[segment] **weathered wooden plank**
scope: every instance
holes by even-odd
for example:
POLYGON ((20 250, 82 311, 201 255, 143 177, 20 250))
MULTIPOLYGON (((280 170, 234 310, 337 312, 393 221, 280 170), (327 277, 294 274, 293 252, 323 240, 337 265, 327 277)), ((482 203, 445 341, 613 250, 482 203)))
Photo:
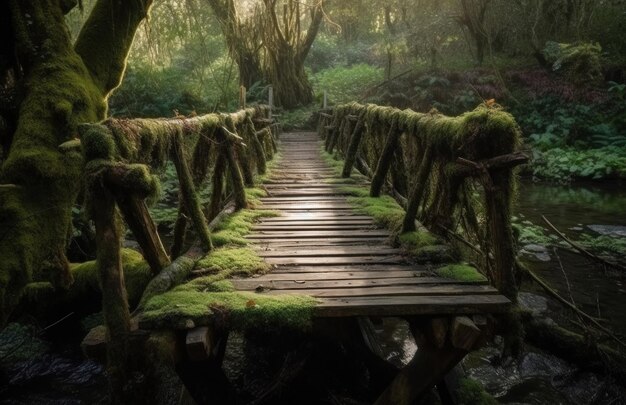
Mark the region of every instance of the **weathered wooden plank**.
POLYGON ((320 317, 372 316, 438 315, 496 313, 502 313, 507 311, 511 302, 502 295, 466 295, 464 296, 417 296, 395 297, 368 297, 346 298, 319 298, 315 310, 315 316, 320 317))
POLYGON ((493 295, 497 294, 497 290, 487 286, 457 285, 451 284, 442 286, 434 285, 414 285, 392 286, 370 287, 361 288, 313 289, 271 290, 262 293, 270 295, 295 294, 305 294, 316 298, 335 297, 381 297, 390 298, 401 296, 430 296, 443 295, 448 296, 471 295, 489 294, 493 295))
POLYGON ((381 264, 383 263, 398 264, 407 262, 406 258, 402 256, 351 256, 345 257, 271 257, 265 258, 265 261, 270 264, 283 265, 321 265, 344 264, 381 264))
POLYGON ((270 202, 274 203, 279 202, 315 202, 319 201, 330 202, 345 202, 346 200, 345 196, 338 195, 334 194, 330 194, 326 195, 319 195, 297 196, 277 196, 259 198, 262 203, 270 202))
POLYGON ((306 218, 301 219, 295 218, 289 218, 277 217, 270 220, 262 220, 258 222, 256 226, 284 226, 288 225, 290 226, 313 225, 319 226, 330 225, 373 225, 374 221, 368 218, 364 219, 353 219, 350 217, 339 217, 332 219, 306 218))
POLYGON ((399 287, 419 285, 429 288, 440 286, 452 285, 457 286, 477 286, 484 287, 485 291, 496 295, 497 291, 483 282, 481 284, 473 283, 462 283, 452 280, 429 276, 426 272, 420 272, 420 277, 412 277, 368 279, 324 280, 265 280, 249 279, 231 280, 236 289, 251 291, 260 289, 264 291, 273 289, 276 293, 305 290, 300 292, 308 294, 307 290, 322 290, 326 291, 335 290, 343 290, 354 288, 381 287, 399 287))
POLYGON ((307 266, 291 266, 287 265, 281 266, 275 266, 272 271, 272 274, 279 273, 333 272, 348 272, 379 271, 403 271, 418 272, 427 275, 431 275, 431 273, 426 266, 421 265, 407 264, 357 265, 344 264, 342 265, 307 266))
POLYGON ((317 231, 295 232, 280 231, 276 232, 269 231, 257 232, 253 232, 246 238, 250 240, 261 239, 274 239, 278 238, 282 239, 295 238, 331 238, 335 237, 339 238, 350 237, 364 238, 371 237, 389 237, 390 233, 385 230, 361 230, 357 231, 317 231))
POLYGON ((338 221, 336 222, 347 221, 351 222, 354 221, 373 222, 372 218, 368 216, 364 216, 354 213, 344 213, 344 215, 339 215, 332 213, 304 213, 298 214, 296 211, 291 213, 280 213, 280 216, 264 218, 258 222, 261 223, 286 222, 285 223, 301 221, 338 221))
POLYGON ((418 271, 361 271, 339 272, 325 272, 321 271, 317 273, 273 273, 253 278, 258 282, 264 282, 274 280, 279 281, 283 280, 296 281, 333 280, 353 280, 401 278, 413 278, 422 277, 425 273, 418 271))
POLYGON ((341 224, 315 225, 300 224, 298 225, 276 225, 273 224, 269 225, 257 225, 252 228, 253 231, 294 231, 337 231, 360 230, 366 230, 377 229, 377 226, 373 224, 357 224, 355 225, 351 224, 345 225, 341 224))
POLYGON ((247 239, 251 242, 253 242, 261 248, 266 247, 278 248, 279 247, 302 247, 309 246, 313 247, 336 246, 373 246, 386 244, 389 238, 333 238, 331 239, 306 239, 302 240, 296 239, 265 239, 257 240, 247 239))
POLYGON ((388 256, 393 255, 402 256, 403 252, 399 249, 386 246, 380 246, 358 247, 348 246, 350 247, 326 247, 318 248, 304 247, 300 249, 293 249, 267 248, 261 247, 257 249, 257 253, 260 257, 269 258, 280 258, 293 257, 298 258, 312 257, 316 258, 339 257, 366 256, 388 256))

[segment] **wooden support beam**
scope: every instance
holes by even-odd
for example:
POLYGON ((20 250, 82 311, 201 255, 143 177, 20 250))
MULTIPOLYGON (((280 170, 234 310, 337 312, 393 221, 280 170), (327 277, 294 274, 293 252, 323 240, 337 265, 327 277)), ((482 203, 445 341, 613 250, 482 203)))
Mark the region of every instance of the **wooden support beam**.
POLYGON ((216 339, 212 329, 208 327, 198 327, 187 332, 186 341, 186 349, 188 357, 191 361, 206 361, 212 357, 212 353, 216 343, 216 339))
POLYGON ((212 186, 212 192, 206 214, 207 220, 212 221, 220 211, 220 207, 224 186, 224 178, 227 160, 226 159, 225 152, 222 147, 220 150, 219 148, 211 180, 212 186))
POLYGON ((144 200, 132 195, 122 194, 116 194, 116 201, 125 221, 129 227, 142 250, 142 254, 150 266, 153 274, 158 274, 162 268, 170 264, 170 260, 164 248, 155 224, 149 212, 144 200))
POLYGON ((202 244, 202 248, 206 251, 212 250, 212 245, 206 219, 202 211, 192 178, 188 167, 186 158, 183 152, 183 143, 180 131, 175 138, 175 142, 172 148, 173 150, 172 159, 176 168, 179 184, 180 195, 191 218, 196 233, 202 244))
POLYGON ((458 158, 456 162, 454 163, 453 174, 460 177, 474 177, 483 175, 486 170, 495 169, 511 169, 517 166, 528 163, 529 158, 525 153, 519 152, 508 154, 484 160, 477 162, 473 162, 463 158, 458 158))
POLYGON ((225 153, 231 179, 236 207, 237 210, 243 209, 247 208, 247 199, 245 191, 244 181, 234 151, 234 145, 229 144, 225 144, 223 148, 223 153, 225 153))
POLYGON ((374 405, 409 405, 422 396, 436 384, 457 364, 461 361, 481 335, 481 331, 472 322, 468 317, 455 317, 450 324, 449 338, 440 349, 428 338, 427 328, 431 326, 429 322, 427 327, 412 324, 412 331, 418 343, 419 348, 414 357, 398 374, 376 401, 374 405))
POLYGON ((432 168, 432 147, 428 147, 422 151, 421 161, 414 186, 407 204, 406 213, 404 218, 402 232, 411 232, 416 230, 415 223, 416 216, 420 205, 425 194, 425 188, 428 177, 432 168))
POLYGON ((110 341, 107 347, 107 369, 113 397, 117 400, 123 399, 128 379, 129 362, 128 341, 130 330, 130 314, 125 285, 121 257, 121 241, 120 228, 116 224, 115 201, 113 194, 102 183, 95 181, 90 191, 91 195, 93 219, 96 228, 97 264, 98 279, 101 287, 104 321, 110 341))
POLYGON ((379 197, 392 161, 393 155, 398 144, 398 140, 402 132, 398 128, 398 120, 394 117, 389 130, 384 148, 381 154, 371 183, 370 194, 371 197, 379 197))
POLYGON ((364 124, 365 122, 364 117, 365 113, 362 113, 360 118, 357 122, 352 133, 348 149, 346 153, 345 161, 344 166, 342 173, 342 178, 349 178, 356 159, 359 147, 364 133, 364 124))

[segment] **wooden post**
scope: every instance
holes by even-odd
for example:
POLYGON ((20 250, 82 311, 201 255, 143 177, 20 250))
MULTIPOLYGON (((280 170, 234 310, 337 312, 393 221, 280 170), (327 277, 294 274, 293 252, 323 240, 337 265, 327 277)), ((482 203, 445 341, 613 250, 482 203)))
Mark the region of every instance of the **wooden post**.
POLYGON ((437 343, 430 340, 428 336, 437 335, 438 332, 430 333, 431 323, 421 327, 412 324, 412 331, 418 343, 419 348, 414 357, 398 374, 392 382, 376 401, 374 405, 409 405, 422 396, 443 378, 455 365, 459 363, 470 350, 474 349, 476 341, 480 338, 482 332, 468 317, 455 317, 450 324, 448 337, 440 349, 437 343))
POLYGON ((170 260, 162 243, 156 227, 150 215, 144 200, 131 195, 121 195, 116 195, 116 200, 125 220, 141 248, 143 255, 150 266, 153 274, 158 274, 162 268, 170 264, 170 260))
POLYGON ((426 150, 423 150, 421 162, 418 171, 415 183, 407 205, 406 213, 404 218, 402 232, 410 232, 415 231, 415 219, 420 205, 425 194, 425 189, 428 177, 432 168, 432 164, 431 160, 432 156, 432 147, 428 146, 426 150))
POLYGON ((515 253, 513 249, 514 243, 509 214, 510 210, 510 190, 511 174, 510 170, 490 170, 485 186, 486 214, 490 228, 491 244, 493 248, 495 267, 495 286, 499 291, 516 304, 518 289, 515 274, 515 253))
POLYGON ((212 183, 212 192, 206 216, 207 216, 208 221, 212 221, 217 216, 221 209, 220 204, 221 204, 224 185, 224 176, 226 168, 226 152, 224 147, 218 149, 217 156, 211 181, 212 183))
POLYGON ((247 98, 246 91, 246 87, 242 85, 241 84, 239 91, 239 108, 241 109, 245 109, 246 107, 246 96, 247 98))
POLYGON ((107 370, 113 403, 126 403, 127 397, 126 387, 128 380, 129 363, 128 354, 128 342, 130 331, 130 316, 121 258, 121 236, 116 217, 114 195, 96 180, 91 191, 92 201, 92 218, 96 227, 97 262, 98 277, 102 293, 102 305, 105 324, 110 341, 107 347, 107 370))
MULTIPOLYGON (((214 130, 212 128, 209 133, 203 131, 196 144, 193 154, 191 166, 191 170, 194 186, 198 189, 202 184, 208 172, 210 161, 210 154, 212 142, 211 138, 214 130)), ((173 241, 170 250, 171 259, 175 259, 181 255, 186 239, 188 223, 188 213, 183 200, 179 198, 178 215, 174 226, 173 237, 173 241)))
POLYGON ((391 124, 383 151, 380 156, 374 176, 371 183, 370 194, 371 197, 380 197, 382 187, 385 181, 386 176, 392 161, 393 155, 397 146, 401 131, 399 131, 397 118, 394 117, 391 124))
POLYGON ((268 119, 272 120, 273 109, 274 95, 273 90, 273 86, 270 85, 268 91, 268 102, 269 108, 268 115, 268 119))
POLYGON ((364 132, 364 117, 365 113, 363 112, 360 116, 358 120, 352 133, 349 146, 346 154, 344 166, 342 173, 342 178, 349 178, 357 156, 358 151, 364 132))
POLYGON ((202 211, 192 178, 183 151, 183 143, 181 134, 179 132, 175 137, 173 148, 173 161, 178 175, 180 196, 183 200, 186 208, 190 215, 195 230, 201 242, 203 249, 208 252, 212 249, 212 245, 210 237, 210 233, 206 219, 202 211))
POLYGON ((328 105, 327 92, 328 91, 324 90, 323 95, 323 104, 322 108, 325 110, 326 110, 328 105))
POLYGON ((232 184, 236 210, 247 208, 247 198, 246 198, 244 182, 235 154, 235 146, 230 142, 226 142, 224 146, 224 151, 228 165, 232 184))

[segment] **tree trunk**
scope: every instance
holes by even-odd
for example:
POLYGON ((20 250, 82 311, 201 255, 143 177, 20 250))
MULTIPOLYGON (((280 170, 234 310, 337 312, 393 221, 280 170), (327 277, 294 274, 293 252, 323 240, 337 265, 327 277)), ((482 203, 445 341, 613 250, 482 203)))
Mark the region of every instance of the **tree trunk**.
POLYGON ((270 54, 267 69, 268 80, 272 83, 274 90, 274 98, 276 105, 289 109, 302 105, 310 104, 313 100, 313 90, 304 69, 304 61, 300 61, 291 47, 286 46, 276 50, 275 54, 270 54))
POLYGON ((78 123, 99 121, 106 116, 106 97, 120 81, 124 70, 126 57, 138 24, 146 16, 151 0, 98 0, 74 48, 63 15, 71 8, 71 2, 55 0, 26 1, 10 0, 0 5, 1 14, 10 14, 11 30, 15 39, 13 47, 18 60, 14 67, 15 75, 19 79, 23 94, 16 126, 8 154, 0 169, 0 312, 0 325, 4 324, 20 297, 22 289, 28 281, 51 279, 57 286, 68 287, 72 282, 65 253, 67 238, 71 225, 71 209, 76 200, 81 183, 83 160, 80 151, 74 148, 65 148, 60 145, 78 136, 76 131, 78 123))

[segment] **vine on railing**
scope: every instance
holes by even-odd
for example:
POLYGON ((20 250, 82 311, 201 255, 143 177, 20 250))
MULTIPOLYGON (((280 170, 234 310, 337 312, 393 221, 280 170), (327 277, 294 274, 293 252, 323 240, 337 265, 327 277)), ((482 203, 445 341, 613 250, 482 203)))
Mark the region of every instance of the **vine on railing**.
POLYGON ((318 129, 325 142, 326 151, 332 153, 336 150, 345 160, 342 177, 349 177, 355 165, 372 176, 370 195, 377 198, 385 185, 405 203, 406 214, 401 232, 414 231, 418 220, 433 232, 452 240, 460 241, 478 255, 491 282, 505 295, 515 302, 517 294, 515 252, 510 210, 516 186, 514 167, 526 162, 528 158, 519 151, 521 136, 519 128, 513 117, 498 106, 485 104, 472 111, 456 117, 447 117, 435 111, 424 113, 379 106, 350 103, 320 113, 318 129))

